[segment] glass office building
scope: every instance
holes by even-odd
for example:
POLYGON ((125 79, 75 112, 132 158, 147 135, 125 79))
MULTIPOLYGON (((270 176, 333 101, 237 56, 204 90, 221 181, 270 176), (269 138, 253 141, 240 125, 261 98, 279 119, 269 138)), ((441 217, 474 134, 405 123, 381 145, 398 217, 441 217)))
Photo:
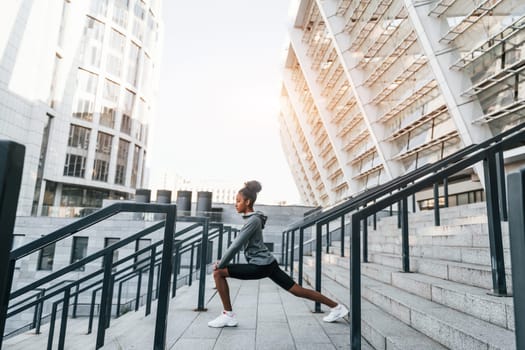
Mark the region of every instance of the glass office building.
POLYGON ((27 145, 18 215, 78 216, 102 205, 102 199, 128 199, 134 195, 135 189, 145 185, 148 129, 154 109, 158 83, 158 67, 162 30, 160 0, 99 0, 83 1, 54 0, 50 1, 8 2, 2 6, 0 38, 0 137, 27 145))
MULTIPOLYGON (((419 1, 387 0, 354 1, 346 0, 300 0, 294 21, 290 26, 290 43, 284 70, 280 119, 282 144, 303 201, 310 205, 330 205, 450 154, 459 149, 486 139, 525 120, 525 5, 519 1, 503 0, 483 0, 475 2, 462 0, 419 1)), ((482 169, 474 168, 450 180, 451 205, 484 200, 482 169)), ((516 166, 522 162, 524 151, 519 150, 505 156, 505 166, 516 166)), ((426 200, 432 196, 431 191, 424 191, 417 196, 420 209, 434 205, 426 200)))

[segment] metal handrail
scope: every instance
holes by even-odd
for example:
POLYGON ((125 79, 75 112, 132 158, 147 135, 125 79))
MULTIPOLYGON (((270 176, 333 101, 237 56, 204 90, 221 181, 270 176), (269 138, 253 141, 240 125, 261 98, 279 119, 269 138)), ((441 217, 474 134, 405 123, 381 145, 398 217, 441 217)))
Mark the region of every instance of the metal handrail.
MULTIPOLYGON (((87 286, 79 288, 80 284, 89 280, 101 274, 104 270, 100 269, 76 281, 70 281, 69 285, 63 287, 41 297, 37 300, 9 313, 9 317, 35 306, 42 305, 46 300, 61 294, 69 292, 68 299, 74 297, 101 284, 103 280, 98 280, 87 286), (77 287, 76 292, 70 292, 73 287, 77 287)), ((124 275, 125 272, 131 269, 135 269, 142 265, 139 275, 145 270, 149 269, 150 265, 144 266, 143 264, 153 260, 151 256, 136 261, 132 264, 111 274, 111 291, 116 282, 134 277, 138 271, 133 271, 124 275)), ((156 258, 163 253, 155 250, 164 243, 160 240, 125 257, 116 262, 112 263, 112 270, 118 266, 138 257, 142 254, 152 250, 154 251, 154 260, 153 269, 160 266, 161 259, 156 258)), ((179 256, 188 251, 188 247, 194 248, 204 232, 200 231, 175 242, 175 246, 182 246, 182 250, 178 253, 179 256)), ((199 222, 189 226, 177 232, 173 237, 178 237, 190 232, 194 229, 202 226, 202 218, 192 219, 184 218, 185 222, 197 220, 199 222)), ((211 240, 218 237, 222 238, 223 231, 225 227, 222 223, 212 223, 211 225, 215 230, 209 235, 208 239, 211 240)), ((107 248, 110 252, 132 242, 136 237, 133 235, 107 248)), ((51 322, 55 322, 57 309, 57 305, 65 302, 64 298, 53 301, 53 312, 50 314, 51 318, 51 322)), ((150 306, 153 295, 152 284, 149 285, 147 296, 147 306, 150 306)), ((85 264, 99 257, 96 253, 91 256, 78 261, 85 264)), ((78 267, 72 264, 69 268, 57 271, 60 276, 78 267)), ((92 305, 89 320, 88 333, 90 333, 91 329, 93 314, 93 305, 92 305)), ((179 269, 175 266, 174 271, 174 281, 176 282, 176 273, 179 269)), ((100 287, 92 291, 94 295, 103 288, 100 287)), ((48 347, 52 344, 52 335, 49 336, 48 347)), ((59 285, 68 281, 62 281, 50 288, 55 288, 59 285)), ((38 326, 39 328, 42 317, 41 314, 38 319, 38 326)), ((54 332, 54 323, 50 328, 50 332, 54 332)), ((76 311, 76 298, 73 307, 76 311)), ((176 296, 174 289, 172 297, 176 296)), ((109 326, 109 317, 107 320, 107 326, 109 326)), ((150 231, 153 229, 149 228, 145 231, 150 231)), ((146 232, 142 230, 139 235, 146 232)), ((155 289, 158 295, 159 289, 155 289)), ((91 304, 95 302, 93 297, 91 304)), ((147 315, 150 312, 147 307, 147 315)), ((120 304, 118 302, 117 309, 120 304)))
MULTIPOLYGON (((116 203, 78 220, 34 241, 12 251, 10 255, 10 262, 11 270, 7 273, 12 276, 14 272, 14 264, 16 260, 26 256, 48 245, 70 236, 75 233, 122 212, 149 212, 166 214, 166 219, 87 257, 41 279, 19 289, 11 294, 9 298, 14 299, 56 278, 74 270, 97 258, 104 257, 103 280, 101 308, 96 344, 96 349, 104 345, 105 331, 105 325, 109 318, 107 310, 110 290, 109 285, 113 265, 112 258, 113 251, 141 237, 164 227, 164 233, 160 279, 162 287, 158 305, 154 341, 156 345, 163 347, 166 337, 167 306, 169 302, 169 284, 171 272, 171 258, 173 250, 173 242, 175 230, 176 206, 167 204, 155 204, 129 203, 116 203)), ((64 348, 65 335, 67 320, 67 311, 72 285, 70 285, 48 294, 43 298, 48 299, 62 291, 64 292, 63 305, 63 313, 60 330, 59 349, 64 348)), ((43 302, 39 300, 28 305, 35 306, 43 302)), ((17 310, 31 307, 26 305, 17 310)), ((56 301, 52 307, 56 309, 56 301)))
MULTIPOLYGON (((293 224, 283 232, 283 242, 288 240, 291 233, 292 248, 296 230, 299 230, 300 237, 299 248, 303 247, 304 229, 316 225, 316 241, 315 286, 317 291, 321 291, 321 271, 322 227, 337 219, 341 218, 341 242, 344 242, 345 215, 351 214, 351 250, 350 254, 351 338, 352 349, 359 349, 361 340, 360 277, 361 250, 361 221, 398 202, 399 208, 398 224, 401 229, 402 243, 402 263, 404 272, 409 272, 408 219, 408 197, 430 186, 434 186, 435 225, 439 225, 439 209, 437 184, 442 181, 446 181, 450 176, 473 166, 483 160, 489 229, 491 261, 493 265, 493 293, 497 295, 507 295, 501 229, 501 219, 506 220, 506 204, 503 159, 503 152, 525 144, 525 122, 479 144, 471 145, 435 163, 423 167, 368 191, 326 210, 314 214, 299 222, 293 224)), ((366 225, 363 225, 363 261, 367 263, 367 236, 366 225)), ((299 269, 302 274, 302 251, 299 251, 299 269)), ((316 311, 320 311, 320 304, 316 303, 316 311)))

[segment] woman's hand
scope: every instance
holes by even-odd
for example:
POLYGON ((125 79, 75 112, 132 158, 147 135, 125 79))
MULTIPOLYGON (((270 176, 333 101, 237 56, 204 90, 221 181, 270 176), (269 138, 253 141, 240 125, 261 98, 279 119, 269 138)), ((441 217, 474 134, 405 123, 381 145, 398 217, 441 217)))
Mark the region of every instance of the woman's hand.
POLYGON ((218 266, 220 262, 220 260, 217 260, 213 265, 213 269, 214 271, 218 269, 218 266))

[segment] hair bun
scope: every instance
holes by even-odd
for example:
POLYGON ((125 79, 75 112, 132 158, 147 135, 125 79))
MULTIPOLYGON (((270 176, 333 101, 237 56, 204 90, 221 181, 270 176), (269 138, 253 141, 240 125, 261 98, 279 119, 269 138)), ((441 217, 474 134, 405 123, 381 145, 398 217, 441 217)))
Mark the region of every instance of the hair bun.
POLYGON ((256 193, 260 192, 262 188, 261 184, 257 181, 253 180, 251 181, 245 182, 245 186, 247 189, 256 193))

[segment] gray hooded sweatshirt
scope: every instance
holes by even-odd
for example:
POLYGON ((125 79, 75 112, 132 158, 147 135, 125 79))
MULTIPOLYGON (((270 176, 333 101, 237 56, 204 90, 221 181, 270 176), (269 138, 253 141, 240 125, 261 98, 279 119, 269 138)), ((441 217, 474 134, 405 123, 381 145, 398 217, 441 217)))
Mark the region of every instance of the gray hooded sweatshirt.
POLYGON ((224 268, 240 249, 244 247, 244 254, 247 262, 251 264, 260 265, 269 265, 276 259, 263 242, 262 230, 268 217, 259 211, 255 211, 242 216, 244 217, 245 223, 241 229, 239 234, 227 250, 218 265, 218 268, 224 268))

